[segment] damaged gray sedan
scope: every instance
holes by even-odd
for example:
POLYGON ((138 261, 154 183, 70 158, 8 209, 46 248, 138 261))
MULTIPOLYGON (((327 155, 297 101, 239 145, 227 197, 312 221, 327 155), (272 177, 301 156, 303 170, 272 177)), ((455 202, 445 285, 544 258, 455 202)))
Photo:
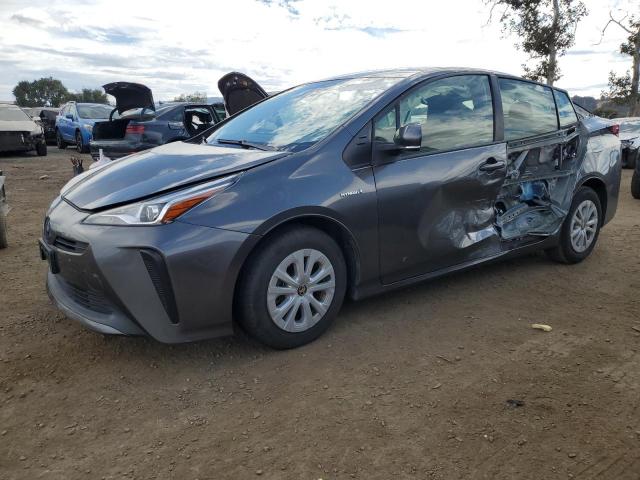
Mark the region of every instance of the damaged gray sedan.
POLYGON ((345 296, 357 299, 491 261, 542 249, 554 260, 576 264, 591 255, 601 229, 616 213, 621 172, 618 126, 593 116, 580 121, 566 91, 492 71, 435 68, 361 73, 298 86, 258 102, 186 142, 176 142, 122 159, 72 181, 47 212, 40 249, 50 266, 47 283, 51 297, 67 315, 102 333, 146 334, 164 342, 183 342, 227 334, 237 327, 274 348, 290 348, 312 341, 325 331, 337 315, 345 296))

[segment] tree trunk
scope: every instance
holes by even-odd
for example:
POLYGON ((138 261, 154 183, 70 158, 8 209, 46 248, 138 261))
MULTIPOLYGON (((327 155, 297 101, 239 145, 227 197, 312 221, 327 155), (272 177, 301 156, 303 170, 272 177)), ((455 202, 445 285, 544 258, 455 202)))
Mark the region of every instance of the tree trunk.
POLYGON ((640 116, 640 95, 639 91, 640 63, 640 26, 638 31, 635 36, 633 58, 631 93, 631 103, 630 116, 640 116))
POLYGON ((560 12, 559 0, 553 0, 553 16, 551 45, 550 45, 548 62, 547 77, 546 81, 548 85, 552 86, 555 80, 557 69, 557 45, 556 45, 558 33, 560 12))

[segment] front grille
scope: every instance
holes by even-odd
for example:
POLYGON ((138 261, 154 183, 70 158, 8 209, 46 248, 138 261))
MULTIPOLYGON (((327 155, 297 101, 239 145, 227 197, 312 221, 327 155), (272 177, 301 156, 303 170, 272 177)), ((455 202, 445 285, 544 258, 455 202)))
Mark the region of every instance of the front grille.
POLYGON ((91 287, 79 287, 71 284, 62 279, 61 280, 61 284, 71 299, 85 308, 99 313, 108 314, 112 312, 110 304, 101 291, 91 287))
POLYGON ((22 146, 26 144, 29 137, 29 132, 0 132, 0 147, 4 147, 9 148, 11 147, 22 146))
POLYGON ((73 253, 83 253, 87 248, 89 244, 82 242, 74 240, 58 235, 56 235, 54 240, 53 245, 61 250, 73 253))

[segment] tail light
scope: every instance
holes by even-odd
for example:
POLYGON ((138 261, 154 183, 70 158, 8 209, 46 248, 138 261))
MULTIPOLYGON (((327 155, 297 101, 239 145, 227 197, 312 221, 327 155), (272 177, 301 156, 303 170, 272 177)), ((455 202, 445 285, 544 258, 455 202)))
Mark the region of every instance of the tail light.
POLYGON ((610 132, 617 136, 619 135, 620 128, 620 124, 616 124, 609 127, 610 132))
POLYGON ((145 129, 144 125, 131 125, 131 124, 126 127, 126 134, 143 134, 145 129))

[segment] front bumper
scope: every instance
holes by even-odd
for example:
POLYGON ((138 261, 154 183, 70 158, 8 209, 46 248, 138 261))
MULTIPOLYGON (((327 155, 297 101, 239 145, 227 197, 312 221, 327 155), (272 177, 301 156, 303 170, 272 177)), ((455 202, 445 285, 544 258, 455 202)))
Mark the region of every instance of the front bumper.
POLYGON ((21 151, 28 151, 35 150, 37 145, 41 143, 45 143, 44 136, 43 134, 37 135, 32 135, 28 132, 0 132, 0 152, 21 151))
POLYGON ((147 334, 161 342, 176 343, 215 337, 232 333, 232 309, 234 288, 239 270, 246 255, 258 237, 242 233, 197 226, 177 221, 171 224, 152 227, 113 227, 81 224, 86 215, 63 201, 50 212, 43 234, 44 249, 54 253, 56 268, 50 268, 47 277, 47 289, 54 303, 67 316, 100 333, 134 335, 147 334))

